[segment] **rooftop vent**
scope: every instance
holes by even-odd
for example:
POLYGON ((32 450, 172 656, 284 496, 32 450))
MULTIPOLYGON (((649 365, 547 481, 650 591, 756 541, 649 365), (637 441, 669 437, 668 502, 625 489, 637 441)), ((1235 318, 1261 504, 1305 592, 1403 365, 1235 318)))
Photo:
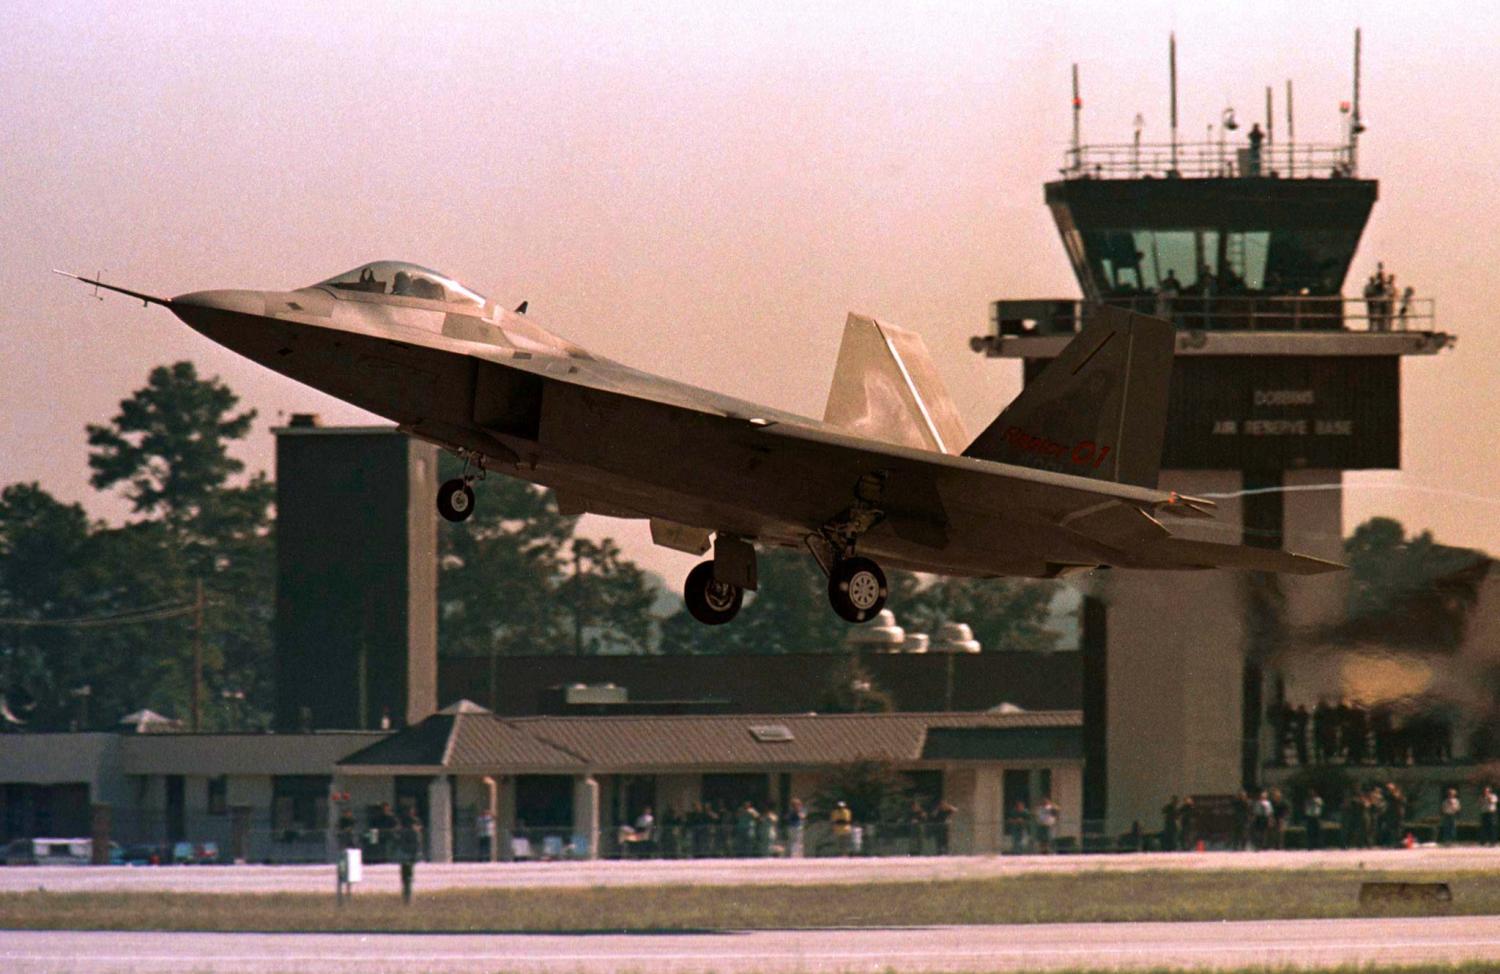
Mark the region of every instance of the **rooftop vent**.
POLYGON ((751 734, 758 742, 765 743, 788 742, 795 740, 792 732, 787 726, 779 724, 771 724, 769 725, 752 725, 749 729, 751 734))
POLYGON ((849 628, 845 641, 848 646, 888 652, 900 650, 907 634, 897 623, 893 612, 883 608, 868 625, 849 628))
POLYGON ((564 702, 569 705, 616 705, 628 703, 628 689, 611 683, 597 685, 573 684, 564 688, 564 702))

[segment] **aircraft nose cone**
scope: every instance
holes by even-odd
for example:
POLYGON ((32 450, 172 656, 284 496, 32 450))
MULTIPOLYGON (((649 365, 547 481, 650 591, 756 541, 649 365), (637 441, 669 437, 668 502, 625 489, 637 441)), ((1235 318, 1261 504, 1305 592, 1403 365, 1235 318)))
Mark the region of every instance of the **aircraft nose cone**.
POLYGON ((236 314, 263 316, 265 312, 264 292, 249 290, 210 290, 187 293, 171 299, 171 309, 186 321, 205 312, 226 312, 236 314))

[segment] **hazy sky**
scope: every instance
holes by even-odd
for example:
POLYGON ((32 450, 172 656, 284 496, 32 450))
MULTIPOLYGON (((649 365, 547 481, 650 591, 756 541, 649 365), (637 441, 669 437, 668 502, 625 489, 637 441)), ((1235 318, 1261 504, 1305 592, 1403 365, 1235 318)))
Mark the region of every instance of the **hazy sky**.
MULTIPOLYGON (((437 267, 500 301, 530 300, 535 318, 601 354, 737 395, 820 416, 846 311, 860 310, 922 332, 972 431, 981 429, 1018 388, 1019 366, 970 353, 967 338, 986 331, 989 300, 1078 293, 1041 193, 1069 139, 1069 64, 1082 65, 1086 140, 1126 141, 1139 111, 1149 140, 1166 138, 1166 34, 1178 32, 1183 134, 1195 137, 1230 103, 1246 118, 1260 116, 1264 87, 1296 79, 1299 140, 1337 140, 1339 100, 1348 98, 1353 27, 1362 25, 1365 41, 1363 174, 1381 179, 1380 197, 1345 290, 1352 295, 1378 258, 1436 304, 1441 326, 1459 335, 1457 351, 1404 364, 1405 471, 1351 475, 1348 523, 1380 512, 1435 531, 1443 541, 1500 550, 1500 405, 1497 401, 1500 147, 1500 6, 1471 3, 1362 3, 618 4, 392 4, 366 0, 349 4, 0 4, 0 414, 0 483, 31 479, 109 519, 124 515, 122 503, 96 502, 88 485, 84 423, 107 420, 153 365, 187 357, 226 380, 262 418, 243 455, 253 469, 272 466, 270 427, 293 411, 319 411, 328 422, 363 422, 368 416, 253 365, 191 332, 167 312, 114 297, 101 303, 48 269, 62 266, 163 295, 208 288, 295 288, 380 257, 437 267)), ((692 559, 649 552, 637 523, 599 522, 674 583, 692 559)))

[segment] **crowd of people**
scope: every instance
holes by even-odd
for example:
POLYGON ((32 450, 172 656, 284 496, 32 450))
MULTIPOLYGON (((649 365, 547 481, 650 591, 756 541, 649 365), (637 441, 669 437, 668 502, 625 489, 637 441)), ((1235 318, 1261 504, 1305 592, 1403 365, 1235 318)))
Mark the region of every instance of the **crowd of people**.
MULTIPOLYGON (((1303 837, 1298 846, 1306 849, 1400 847, 1415 842, 1409 795, 1395 781, 1350 789, 1340 802, 1327 801, 1316 789, 1307 789, 1297 808, 1279 786, 1256 791, 1240 790, 1231 802, 1228 848, 1235 851, 1286 849, 1289 826, 1301 828, 1303 837)), ((1202 848, 1197 810, 1191 797, 1172 797, 1162 808, 1162 829, 1155 843, 1136 821, 1125 845, 1138 850, 1158 847, 1164 851, 1189 851, 1202 848)), ((1500 845, 1500 796, 1492 786, 1484 786, 1477 801, 1477 840, 1484 845, 1500 845)), ((1439 804, 1435 840, 1441 844, 1457 843, 1464 808, 1457 789, 1448 787, 1439 804)), ((1211 837, 1218 844, 1222 835, 1211 837)))
POLYGON ((1016 801, 1006 815, 1005 826, 1010 843, 1010 851, 1016 854, 1032 852, 1048 854, 1056 851, 1057 828, 1061 819, 1061 809, 1048 795, 1033 807, 1029 807, 1025 801, 1016 801))
POLYGON ((1411 313, 1415 293, 1413 288, 1408 286, 1403 290, 1398 290, 1394 273, 1386 272, 1382 261, 1367 280, 1362 294, 1366 304, 1370 331, 1390 331, 1394 319, 1398 328, 1404 330, 1408 317, 1411 313))
POLYGON ((879 835, 885 853, 947 855, 956 808, 947 801, 924 802, 914 798, 902 813, 884 816, 873 822, 858 821, 847 802, 841 800, 831 803, 825 816, 815 816, 799 798, 791 798, 782 814, 768 803, 742 802, 733 807, 727 802, 695 802, 685 814, 670 808, 659 817, 647 806, 632 823, 617 827, 615 838, 620 855, 631 857, 693 858, 726 857, 802 857, 810 855, 850 855, 871 851, 872 840, 879 835))
POLYGON ((1321 699, 1311 711, 1304 705, 1274 704, 1268 712, 1276 743, 1270 756, 1272 764, 1283 766, 1294 761, 1298 765, 1339 763, 1352 765, 1371 764, 1386 766, 1443 764, 1452 760, 1452 726, 1443 716, 1428 712, 1401 714, 1391 706, 1366 707, 1346 701, 1333 704, 1321 699))

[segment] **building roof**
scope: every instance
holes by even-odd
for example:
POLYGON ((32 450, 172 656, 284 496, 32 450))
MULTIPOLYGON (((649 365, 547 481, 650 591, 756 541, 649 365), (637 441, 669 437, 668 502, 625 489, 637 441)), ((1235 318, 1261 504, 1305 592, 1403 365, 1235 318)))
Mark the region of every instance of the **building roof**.
MULTIPOLYGON (((714 712, 743 714, 806 713, 820 708, 828 685, 850 658, 847 652, 759 655, 580 656, 558 655, 500 657, 502 678, 492 682, 489 657, 440 657, 438 702, 445 704, 474 693, 474 687, 494 686, 495 699, 478 699, 497 713, 517 717, 559 712, 557 687, 612 683, 627 689, 631 708, 648 701, 711 704, 714 712)), ((860 653, 857 657, 876 685, 891 695, 898 711, 983 711, 1007 701, 1033 711, 1078 709, 1083 701, 1081 653, 1074 652, 1037 653, 999 651, 967 654, 860 653)))
POLYGON ((127 774, 174 774, 327 775, 337 760, 371 742, 389 736, 391 732, 367 731, 341 731, 298 734, 216 733, 158 733, 122 737, 121 750, 122 771, 127 774))
POLYGON ((881 760, 905 765, 936 761, 1025 759, 1042 757, 1075 758, 1081 754, 1081 712, 1073 711, 1002 713, 937 713, 506 717, 458 706, 340 760, 340 770, 369 773, 396 769, 488 774, 719 770, 814 767, 864 760, 881 760))

